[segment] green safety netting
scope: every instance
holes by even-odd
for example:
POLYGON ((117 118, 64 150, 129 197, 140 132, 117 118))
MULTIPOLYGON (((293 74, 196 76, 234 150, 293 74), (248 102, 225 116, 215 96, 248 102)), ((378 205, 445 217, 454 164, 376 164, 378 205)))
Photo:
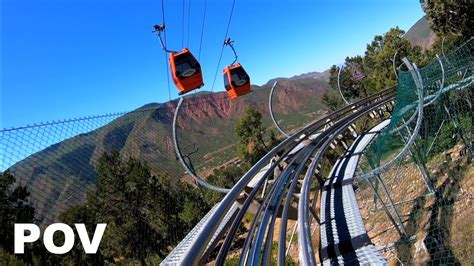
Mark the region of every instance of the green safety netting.
POLYGON ((416 159, 425 161, 443 150, 451 147, 459 138, 467 148, 471 145, 468 137, 472 124, 472 86, 474 77, 472 72, 474 49, 474 40, 470 39, 453 51, 434 60, 428 65, 418 69, 413 73, 409 71, 399 71, 398 76, 396 104, 393 111, 390 123, 366 152, 369 163, 374 168, 383 165, 391 160, 407 143, 416 129, 418 118, 418 89, 413 74, 420 76, 424 102, 423 115, 417 139, 412 150, 416 159))
POLYGON ((474 208, 472 202, 472 177, 474 173, 472 161, 473 117, 473 92, 474 40, 471 38, 453 50, 432 60, 428 65, 421 67, 414 73, 407 71, 398 71, 397 94, 390 123, 380 134, 364 153, 359 174, 368 178, 356 181, 358 200, 370 238, 377 248, 390 263, 396 263, 440 265, 472 265, 474 259, 472 255, 474 227, 474 208), (421 122, 417 128, 419 91, 414 78, 420 78, 423 90, 423 113, 421 122), (366 173, 379 173, 369 177, 366 173), (409 149, 404 149, 408 143, 409 149))

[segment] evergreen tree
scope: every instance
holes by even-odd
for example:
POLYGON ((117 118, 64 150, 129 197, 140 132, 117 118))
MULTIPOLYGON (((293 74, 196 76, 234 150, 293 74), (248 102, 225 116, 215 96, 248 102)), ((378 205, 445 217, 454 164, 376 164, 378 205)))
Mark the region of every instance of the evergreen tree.
POLYGON ((106 264, 112 262, 129 263, 154 264, 166 256, 169 252, 169 247, 175 245, 204 215, 210 208, 199 189, 192 188, 190 185, 181 183, 177 184, 166 175, 162 174, 155 176, 147 165, 135 159, 131 158, 124 160, 117 151, 110 154, 105 154, 99 159, 98 168, 97 188, 88 194, 84 205, 71 208, 60 216, 61 220, 71 225, 75 223, 85 223, 90 236, 93 234, 97 223, 108 223, 97 255, 85 255, 80 243, 64 258, 63 263, 76 264, 106 264))
MULTIPOLYGON (((397 84, 397 78, 394 72, 393 65, 403 68, 401 58, 406 57, 419 66, 422 66, 428 62, 430 58, 424 53, 420 47, 411 45, 409 41, 403 38, 404 31, 397 27, 391 29, 383 35, 377 35, 367 46, 364 56, 347 57, 345 60, 345 68, 341 71, 340 82, 342 92, 347 99, 359 99, 397 84), (364 79, 358 80, 353 79, 352 66, 365 75, 364 79), (395 64, 393 61, 395 53, 397 55, 395 58, 395 64)), ((337 79, 339 68, 334 65, 330 71, 330 79, 329 83, 333 89, 338 90, 337 79)), ((322 100, 333 110, 337 106, 336 97, 328 95, 322 100)))
POLYGON ((25 186, 14 186, 15 180, 14 176, 8 170, 0 174, 0 244, 0 248, 12 254, 14 250, 14 223, 32 223, 34 219, 35 210, 29 203, 28 199, 30 194, 25 186))
POLYGON ((248 107, 245 111, 243 115, 236 125, 235 130, 239 140, 239 144, 238 147, 240 156, 243 161, 247 163, 252 164, 256 163, 268 150, 264 140, 265 130, 262 124, 262 115, 257 109, 253 107, 248 107))
POLYGON ((345 105, 344 101, 343 101, 340 96, 337 92, 333 92, 331 93, 327 93, 323 94, 322 99, 322 103, 323 103, 327 106, 328 106, 331 111, 335 111, 341 108, 345 105))
POLYGON ((472 15, 474 8, 474 2, 471 0, 447 0, 443 1, 437 0, 426 0, 423 8, 427 15, 428 20, 432 29, 440 36, 443 36, 449 34, 453 34, 463 36, 463 38, 469 38, 473 36, 474 30, 474 18, 472 15))

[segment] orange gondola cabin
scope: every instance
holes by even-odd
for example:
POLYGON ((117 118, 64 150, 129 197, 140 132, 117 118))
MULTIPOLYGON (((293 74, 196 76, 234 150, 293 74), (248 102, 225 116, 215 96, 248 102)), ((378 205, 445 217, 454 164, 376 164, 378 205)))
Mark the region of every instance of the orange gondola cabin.
POLYGON ((204 85, 202 72, 201 67, 199 63, 189 50, 188 48, 185 48, 180 52, 175 53, 173 52, 170 53, 170 61, 172 76, 173 81, 179 90, 179 95, 184 94, 201 87, 204 85))
POLYGON ((235 65, 227 66, 223 71, 224 86, 226 90, 229 97, 233 100, 237 99, 239 97, 251 92, 251 88, 250 79, 248 75, 244 69, 239 63, 235 65))

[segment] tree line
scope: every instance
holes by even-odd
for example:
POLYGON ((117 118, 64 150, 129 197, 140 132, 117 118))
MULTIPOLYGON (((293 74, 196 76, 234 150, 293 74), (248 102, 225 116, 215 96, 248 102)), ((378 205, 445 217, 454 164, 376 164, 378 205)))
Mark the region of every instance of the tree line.
MULTIPOLYGON (((344 67, 340 75, 340 84, 344 97, 353 101, 396 85, 398 81, 393 69, 394 64, 404 70, 401 59, 406 57, 420 67, 429 63, 437 55, 442 55, 442 49, 447 51, 465 41, 473 36, 474 18, 469 11, 474 9, 474 2, 465 0, 457 1, 448 1, 426 0, 423 6, 427 19, 432 30, 436 33, 437 37, 431 49, 425 50, 418 46, 412 45, 407 39, 403 38, 405 32, 397 27, 391 29, 383 35, 376 35, 368 45, 363 56, 346 57, 344 67), (366 77, 360 80, 354 79, 354 67, 366 77), (393 61, 395 53, 397 53, 394 63, 393 61)), ((333 65, 330 70, 330 85, 335 91, 323 95, 322 101, 332 110, 337 110, 345 105, 338 91, 337 78, 339 66, 333 65)))

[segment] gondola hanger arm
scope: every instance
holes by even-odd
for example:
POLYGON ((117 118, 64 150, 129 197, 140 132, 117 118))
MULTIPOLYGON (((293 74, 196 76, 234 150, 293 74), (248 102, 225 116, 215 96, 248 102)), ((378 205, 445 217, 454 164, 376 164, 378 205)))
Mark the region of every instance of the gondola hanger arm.
POLYGON ((238 60, 238 57, 236 52, 233 46, 234 41, 229 38, 228 38, 224 40, 224 45, 226 46, 230 46, 231 50, 232 49, 234 56, 234 60, 231 64, 232 67, 238 60))
POLYGON ((168 50, 162 38, 161 33, 165 31, 165 25, 163 24, 158 24, 153 26, 154 28, 153 32, 157 33, 158 36, 160 41, 161 47, 165 52, 172 53, 177 53, 177 52, 172 50, 168 50))

